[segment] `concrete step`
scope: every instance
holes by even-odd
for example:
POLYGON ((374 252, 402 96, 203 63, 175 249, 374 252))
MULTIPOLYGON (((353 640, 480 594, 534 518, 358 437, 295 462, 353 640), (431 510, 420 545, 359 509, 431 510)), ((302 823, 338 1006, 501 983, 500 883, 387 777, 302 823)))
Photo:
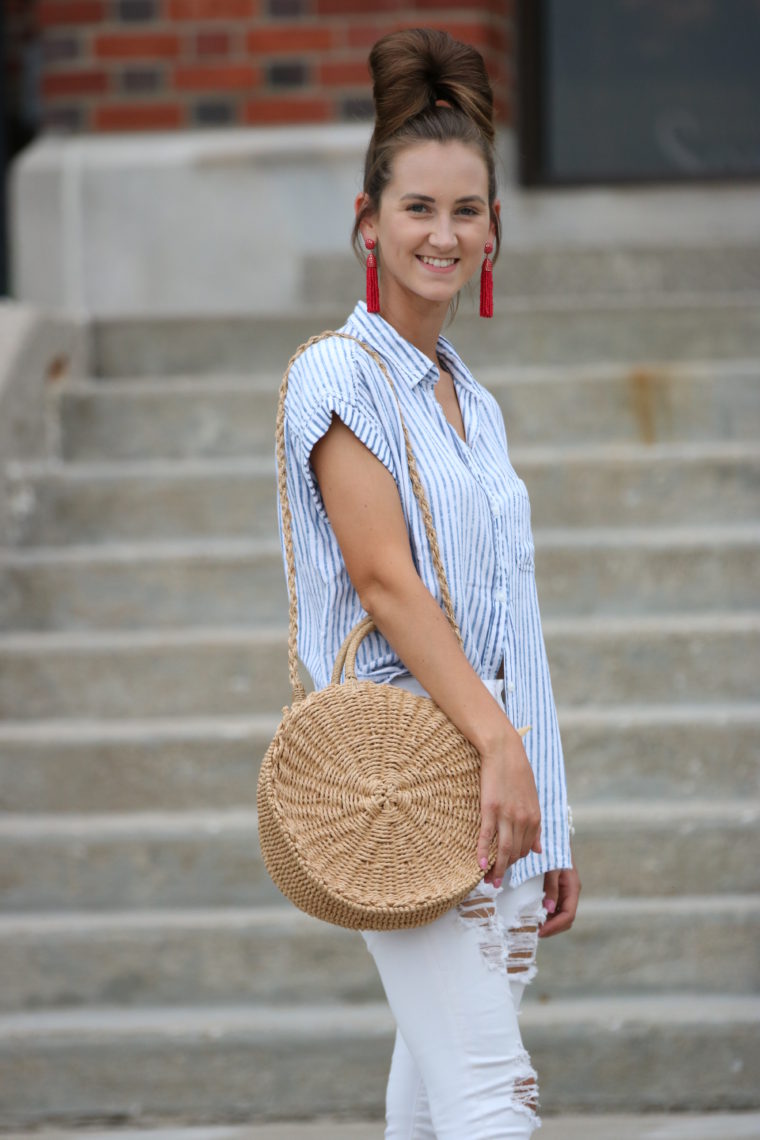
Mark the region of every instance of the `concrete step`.
MULTIPOLYGON (((760 288, 760 247, 753 245, 740 246, 714 242, 698 246, 659 245, 653 242, 641 247, 616 241, 613 247, 590 247, 554 237, 551 245, 538 246, 524 241, 523 234, 506 231, 494 272, 495 307, 511 298, 522 299, 533 296, 539 304, 546 304, 558 297, 627 296, 634 300, 651 291, 670 293, 702 293, 729 292, 760 288)), ((353 305, 360 282, 356 257, 348 252, 306 257, 304 263, 304 295, 309 296, 327 296, 348 306, 353 305)))
MULTIPOLYGON (((382 1000, 382 989, 373 961, 359 935, 312 919, 288 906, 88 912, 82 910, 60 913, 7 913, 0 920, 0 973, 3 1011, 97 1006, 182 1005, 190 993, 198 1004, 361 1002, 382 1000)), ((587 897, 585 890, 580 913, 571 936, 543 940, 539 952, 539 971, 531 992, 541 1001, 570 997, 721 992, 735 994, 757 992, 760 974, 757 944, 760 933, 760 897, 741 895, 630 899, 618 900, 587 897)))
MULTIPOLYGON (((282 629, 217 627, 204 629, 89 632, 85 633, 21 633, 0 635, 0 719, 125 718, 272 714, 290 701, 286 664, 286 635, 282 629)), ((547 619, 544 627, 555 695, 560 705, 585 706, 632 704, 683 705, 755 701, 758 654, 760 650, 760 612, 700 614, 628 619, 590 618, 547 619)))
POLYGON ((592 898, 584 890, 579 917, 568 937, 551 937, 540 942, 538 961, 539 971, 531 987, 532 996, 541 1001, 583 996, 633 996, 637 994, 733 993, 758 994, 760 987, 760 957, 757 952, 760 917, 760 895, 676 895, 665 898, 592 898))
MULTIPOLYGON (((477 378, 497 396, 503 410, 511 446, 589 444, 606 442, 643 443, 729 439, 756 440, 760 434, 759 360, 739 361, 701 361, 622 366, 613 364, 546 368, 505 365, 480 369, 477 378)), ((277 389, 281 375, 279 371, 268 376, 221 376, 143 379, 138 377, 96 381, 71 381, 59 394, 62 458, 84 461, 250 456, 272 454, 277 389)))
MULTIPOLYGON (((4 910, 36 910, 99 909, 116 906, 134 908, 272 904, 283 900, 269 879, 260 856, 254 808, 223 811, 151 812, 98 815, 5 816, 0 821, 0 906, 4 910)), ((255 804, 255 783, 252 779, 249 803, 255 804)))
POLYGON ((231 808, 251 799, 251 783, 257 774, 259 764, 277 728, 277 715, 104 721, 98 720, 0 721, 0 812, 70 813, 159 810, 186 810, 196 808, 231 808))
MULTIPOLYGON (((500 299, 497 318, 486 323, 474 313, 475 306, 465 305, 452 326, 443 330, 472 370, 495 364, 562 365, 596 362, 635 362, 760 358, 760 295, 755 288, 729 295, 722 291, 676 295, 655 290, 633 297, 598 296, 500 299)), ((97 376, 232 373, 281 373, 295 348, 311 336, 343 325, 354 301, 346 306, 314 309, 280 317, 157 318, 152 321, 134 317, 99 319, 93 323, 91 337, 94 371, 97 376)))
POLYGON ((658 801, 682 797, 756 796, 760 791, 760 709, 754 704, 719 705, 704 703, 692 705, 627 705, 593 708, 560 706, 559 717, 571 796, 587 802, 602 802, 613 799, 651 799, 658 801))
MULTIPOLYGON (((187 1122, 309 1117, 325 1114, 381 1115, 392 1036, 392 1017, 383 1005, 284 1008, 260 1006, 120 1009, 112 1008, 8 1014, 0 1021, 0 1049, 7 1090, 2 1123, 5 1127, 115 1117, 123 1121, 181 1119, 187 1122)), ((544 1111, 708 1110, 757 1108, 759 1099, 753 1060, 760 1045, 760 999, 744 995, 665 997, 526 1003, 520 1025, 540 1076, 542 1105, 544 1111)))
MULTIPOLYGON (((259 853, 255 811, 241 808, 222 811, 150 812, 97 815, 6 815, 0 819, 0 906, 13 911, 229 905, 250 906, 280 901, 280 895, 268 878, 259 853)), ((576 834, 574 845, 586 888, 591 895, 614 897, 760 891, 760 800, 724 801, 689 801, 660 805, 645 801, 591 805, 575 802, 576 834)), ((252 778, 250 802, 255 800, 255 782, 252 778)))
MULTIPOLYGON (((610 1113, 543 1115, 541 1140, 686 1140, 760 1140, 760 1113, 747 1112, 667 1113, 636 1113, 610 1113)), ((90 1140, 382 1140, 384 1129, 382 1121, 348 1120, 321 1117, 315 1121, 294 1120, 276 1123, 202 1126, 128 1129, 86 1131, 90 1140)), ((83 1133, 53 1126, 35 1132, 35 1140, 82 1140, 83 1133)), ((5 1140, 29 1140, 29 1132, 4 1133, 5 1140)))
MULTIPOLYGON (((236 459, 108 464, 12 464, 7 473, 12 542, 25 545, 213 537, 271 538, 276 532, 274 461, 236 459)), ((558 448, 526 448, 513 454, 513 463, 530 490, 534 525, 541 527, 597 526, 708 525, 756 521, 760 476, 760 450, 756 443, 731 442, 558 448)))
MULTIPOLYGON (((0 630, 54 630, 123 629, 238 624, 244 614, 246 622, 287 622, 287 598, 280 547, 277 541, 207 539, 193 542, 116 544, 0 549, 0 630)), ((700 610, 749 610, 760 605, 760 525, 735 527, 545 530, 535 532, 538 588, 543 616, 668 614, 700 610)))
MULTIPOLYGON (((184 717, 172 719, 0 721, 0 812, 74 813, 234 807, 250 798, 251 779, 277 727, 276 715, 245 717, 184 717)), ((650 798, 660 801, 685 797, 760 797, 760 704, 630 705, 589 708, 559 707, 559 717, 572 797, 588 802, 650 798)))
POLYGON ((91 462, 145 459, 186 459, 208 457, 259 456, 270 460, 274 452, 274 432, 279 374, 256 376, 228 376, 146 379, 141 377, 70 382, 59 394, 60 443, 62 459, 91 462))

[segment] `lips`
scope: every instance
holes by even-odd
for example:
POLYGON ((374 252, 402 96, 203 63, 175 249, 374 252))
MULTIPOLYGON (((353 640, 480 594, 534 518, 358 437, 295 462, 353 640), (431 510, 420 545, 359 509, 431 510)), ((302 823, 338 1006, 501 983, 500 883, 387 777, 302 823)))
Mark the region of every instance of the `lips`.
POLYGON ((437 258, 424 255, 417 255, 419 260, 424 264, 436 269, 447 269, 452 267, 457 264, 458 258, 437 258))

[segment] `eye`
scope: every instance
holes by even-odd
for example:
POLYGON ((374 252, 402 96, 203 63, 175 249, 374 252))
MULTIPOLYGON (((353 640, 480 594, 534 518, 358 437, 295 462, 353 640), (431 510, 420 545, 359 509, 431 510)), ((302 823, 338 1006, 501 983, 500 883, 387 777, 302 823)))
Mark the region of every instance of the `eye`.
POLYGON ((408 207, 408 211, 412 213, 422 214, 427 212, 428 208, 426 204, 419 202, 417 203, 411 203, 408 207))
POLYGON ((469 217, 473 217, 478 216, 480 212, 477 208, 469 206, 464 206, 460 208, 459 213, 469 217))

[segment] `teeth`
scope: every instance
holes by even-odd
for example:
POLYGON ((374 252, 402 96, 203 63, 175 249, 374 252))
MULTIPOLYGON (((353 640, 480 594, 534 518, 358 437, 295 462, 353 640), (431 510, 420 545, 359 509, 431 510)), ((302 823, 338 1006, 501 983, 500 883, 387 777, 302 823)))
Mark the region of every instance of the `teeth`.
POLYGON ((453 258, 444 259, 421 256, 421 260, 425 263, 435 267, 440 267, 442 268, 447 267, 455 263, 457 259, 453 258))

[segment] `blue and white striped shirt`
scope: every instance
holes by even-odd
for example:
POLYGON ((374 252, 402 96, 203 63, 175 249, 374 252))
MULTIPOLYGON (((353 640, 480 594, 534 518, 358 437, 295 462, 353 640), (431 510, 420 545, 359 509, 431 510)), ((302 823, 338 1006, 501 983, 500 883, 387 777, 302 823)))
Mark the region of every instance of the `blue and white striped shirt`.
MULTIPOLYGON (((393 379, 423 485, 427 493, 466 657, 482 678, 496 678, 503 663, 507 714, 514 725, 532 725, 524 743, 535 774, 542 814, 542 854, 530 854, 510 868, 513 886, 549 869, 571 866, 563 757, 538 606, 528 492, 510 464, 503 418, 494 397, 476 382, 447 339, 439 337, 437 355, 453 378, 466 434, 466 443, 448 422, 435 395, 438 366, 360 301, 341 330, 366 342, 383 358, 393 379)), ((428 588, 440 602, 440 592, 420 511, 411 486, 398 407, 388 381, 373 360, 356 342, 333 337, 309 347, 292 366, 285 408, 285 442, 296 571, 299 619, 298 651, 317 689, 328 685, 337 653, 347 633, 364 612, 349 578, 310 463, 311 451, 336 414, 391 473, 398 487, 417 571, 428 588)), ((377 631, 364 640, 357 659, 357 676, 383 683, 408 672, 385 638, 377 631)))

